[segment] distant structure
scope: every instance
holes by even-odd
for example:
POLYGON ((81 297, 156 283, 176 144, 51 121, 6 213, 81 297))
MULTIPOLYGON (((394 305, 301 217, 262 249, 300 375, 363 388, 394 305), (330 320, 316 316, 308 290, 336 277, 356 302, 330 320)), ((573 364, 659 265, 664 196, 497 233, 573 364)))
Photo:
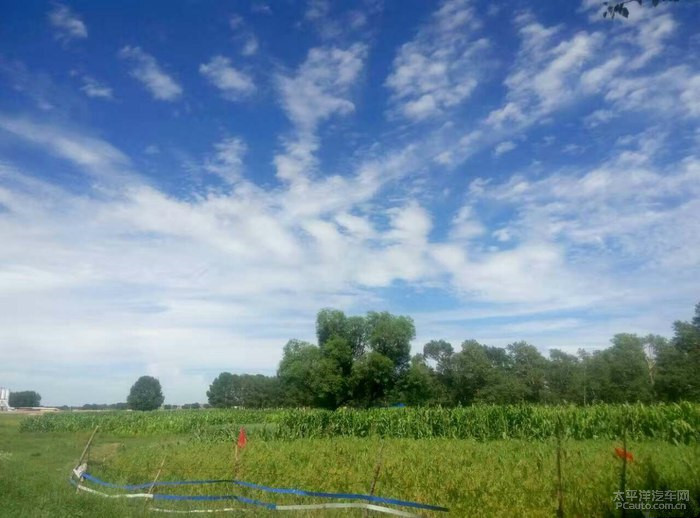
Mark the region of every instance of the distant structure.
POLYGON ((0 386, 0 412, 4 411, 8 411, 12 410, 9 404, 9 397, 10 393, 9 389, 4 388, 0 386))

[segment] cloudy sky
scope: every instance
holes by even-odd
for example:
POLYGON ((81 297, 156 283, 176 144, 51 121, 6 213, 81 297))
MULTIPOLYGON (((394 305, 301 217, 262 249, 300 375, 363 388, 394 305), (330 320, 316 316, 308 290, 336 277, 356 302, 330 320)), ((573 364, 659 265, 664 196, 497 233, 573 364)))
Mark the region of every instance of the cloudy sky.
POLYGON ((689 318, 700 293, 700 7, 691 2, 642 8, 630 4, 630 19, 603 20, 599 1, 569 2, 359 0, 355 2, 120 2, 119 7, 79 0, 69 2, 3 2, 0 26, 0 386, 39 390, 46 405, 123 401, 136 376, 159 376, 169 403, 204 401, 207 386, 220 371, 273 374, 287 338, 314 339, 315 311, 329 305, 356 314, 379 309, 413 316, 417 327, 416 351, 430 338, 446 338, 456 345, 470 337, 494 346, 525 338, 542 350, 604 347, 615 332, 670 334, 672 320, 689 318))

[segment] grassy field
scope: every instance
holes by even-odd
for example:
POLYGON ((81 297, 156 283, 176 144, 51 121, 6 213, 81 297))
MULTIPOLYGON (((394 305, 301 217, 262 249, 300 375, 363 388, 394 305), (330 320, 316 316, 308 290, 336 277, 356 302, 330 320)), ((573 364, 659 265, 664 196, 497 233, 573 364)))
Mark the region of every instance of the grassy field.
MULTIPOLYGON (((219 434, 210 435, 211 440, 196 439, 193 431, 182 431, 186 414, 159 412, 151 415, 121 413, 123 419, 171 422, 171 428, 152 426, 148 433, 134 429, 131 433, 107 431, 98 434, 90 454, 89 471, 102 479, 122 483, 137 483, 151 481, 165 457, 162 480, 237 478, 261 484, 333 492, 369 492, 378 460, 382 461, 375 493, 379 495, 450 507, 449 516, 503 516, 550 517, 556 514, 556 443, 553 438, 484 440, 443 438, 420 439, 347 436, 291 439, 265 439, 266 433, 253 433, 238 466, 234 468, 232 444, 219 434)), ((53 516, 156 516, 143 501, 106 500, 89 494, 78 494, 66 480, 89 435, 89 430, 65 431, 19 432, 20 417, 0 415, 0 489, 4 495, 0 515, 14 517, 53 516)), ((564 439, 562 466, 565 516, 618 516, 613 510, 613 495, 619 486, 620 460, 613 455, 620 441, 606 437, 582 440, 564 439)), ((700 453, 697 440, 683 442, 643 438, 630 441, 628 447, 635 459, 628 466, 627 489, 689 490, 691 498, 686 516, 695 516, 700 510, 700 453)), ((159 493, 218 494, 232 493, 278 503, 310 503, 313 499, 271 494, 224 485, 217 487, 158 488, 159 493)), ((363 511, 325 512, 287 513, 291 516, 363 516, 363 511)), ((74 414, 61 419, 118 419, 118 414, 74 414)), ((188 502, 162 502, 161 507, 188 510, 188 502)), ((256 509, 243 514, 258 516, 279 514, 256 509)), ((216 508, 218 504, 198 503, 192 508, 216 508)), ((220 426, 201 414, 208 428, 220 426)), ((445 516, 445 513, 427 512, 424 516, 445 516)), ((643 516, 630 511, 627 516, 643 516)))

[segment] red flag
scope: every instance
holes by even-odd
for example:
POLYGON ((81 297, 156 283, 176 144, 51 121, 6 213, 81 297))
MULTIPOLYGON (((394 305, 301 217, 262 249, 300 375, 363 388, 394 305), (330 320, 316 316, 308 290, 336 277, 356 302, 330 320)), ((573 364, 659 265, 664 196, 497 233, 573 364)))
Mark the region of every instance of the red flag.
POLYGON ((626 458, 628 460, 627 461, 631 462, 635 459, 632 453, 622 448, 617 447, 616 446, 615 451, 616 456, 622 459, 626 458))
POLYGON ((245 447, 247 443, 247 436, 244 428, 242 427, 241 426, 239 433, 237 443, 238 448, 242 448, 241 449, 245 447))

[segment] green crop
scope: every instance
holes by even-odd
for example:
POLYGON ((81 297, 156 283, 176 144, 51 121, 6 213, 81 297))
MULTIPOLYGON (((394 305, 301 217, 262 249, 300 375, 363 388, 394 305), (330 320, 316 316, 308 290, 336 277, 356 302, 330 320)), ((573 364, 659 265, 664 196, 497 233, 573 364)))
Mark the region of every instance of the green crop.
POLYGON ((528 405, 483 405, 455 408, 411 408, 341 409, 334 411, 305 409, 273 410, 218 409, 145 412, 70 412, 27 418, 20 424, 23 432, 79 431, 92 429, 99 424, 103 432, 129 436, 168 434, 186 434, 194 438, 209 440, 229 440, 237 434, 240 426, 263 438, 275 439, 322 438, 343 437, 440 438, 489 440, 515 438, 541 440, 554 437, 558 423, 562 423, 563 436, 573 439, 619 438, 624 428, 629 438, 637 439, 646 438, 678 443, 695 443, 700 439, 700 405, 688 403, 675 404, 643 405, 544 406, 528 405))

